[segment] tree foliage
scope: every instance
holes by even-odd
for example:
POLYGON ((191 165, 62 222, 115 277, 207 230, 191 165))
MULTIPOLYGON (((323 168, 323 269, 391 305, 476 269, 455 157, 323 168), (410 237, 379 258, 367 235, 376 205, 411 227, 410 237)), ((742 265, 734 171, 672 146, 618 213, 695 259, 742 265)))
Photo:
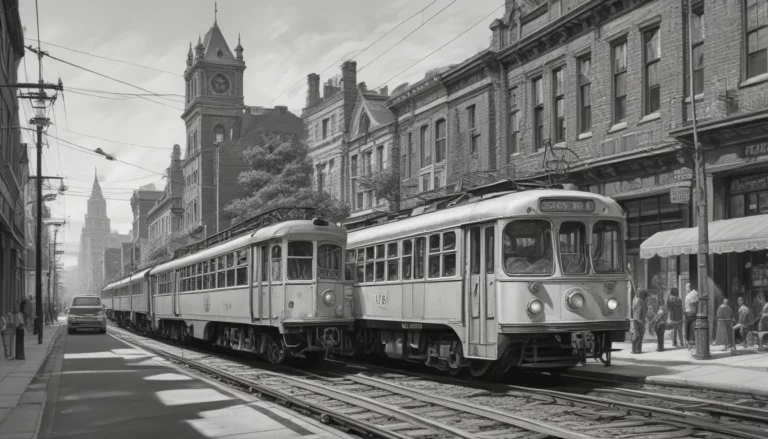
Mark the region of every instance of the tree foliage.
POLYGON ((340 221, 349 215, 349 206, 326 193, 313 190, 312 183, 313 166, 308 154, 309 150, 306 144, 292 136, 284 139, 267 132, 261 132, 253 146, 244 151, 243 156, 251 169, 241 173, 238 179, 239 184, 251 195, 235 200, 225 208, 226 213, 232 216, 235 223, 271 209, 282 207, 314 207, 319 214, 334 222, 340 221))
POLYGON ((152 266, 166 258, 170 259, 178 248, 188 245, 191 240, 189 235, 181 232, 177 232, 168 237, 152 240, 145 250, 142 248, 141 256, 138 268, 146 268, 152 266))
POLYGON ((399 172, 394 166, 374 173, 358 177, 358 184, 360 188, 366 191, 371 190, 376 199, 385 199, 388 203, 391 210, 396 211, 399 205, 400 189, 400 179, 399 172))

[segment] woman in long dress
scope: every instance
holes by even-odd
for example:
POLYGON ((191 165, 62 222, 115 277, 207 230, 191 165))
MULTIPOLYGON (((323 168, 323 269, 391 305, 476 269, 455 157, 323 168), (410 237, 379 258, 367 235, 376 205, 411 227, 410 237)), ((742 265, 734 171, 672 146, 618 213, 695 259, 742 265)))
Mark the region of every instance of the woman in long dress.
POLYGON ((728 304, 728 299, 724 299, 716 314, 717 324, 715 343, 717 345, 723 344, 724 346, 723 350, 726 351, 730 348, 735 350, 734 334, 733 330, 734 320, 734 316, 733 311, 728 304))

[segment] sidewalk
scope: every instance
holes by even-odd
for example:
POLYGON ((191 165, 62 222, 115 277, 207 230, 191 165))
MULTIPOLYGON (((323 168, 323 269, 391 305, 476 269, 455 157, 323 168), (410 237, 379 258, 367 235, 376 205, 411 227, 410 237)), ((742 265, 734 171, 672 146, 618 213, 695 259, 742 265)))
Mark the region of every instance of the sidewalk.
POLYGON ((631 343, 614 343, 614 349, 622 349, 612 353, 612 365, 608 367, 590 360, 586 365, 574 368, 568 371, 568 375, 614 381, 685 387, 691 387, 756 396, 768 397, 768 352, 758 352, 755 346, 744 348, 739 346, 735 354, 722 350, 723 346, 710 346, 711 360, 698 360, 693 358, 692 353, 685 348, 673 348, 669 342, 665 345, 666 351, 656 352, 656 341, 643 343, 643 352, 639 354, 631 354, 631 343))
POLYGON ((25 360, 10 360, 0 359, 0 439, 31 438, 36 434, 45 401, 45 383, 41 383, 30 385, 36 377, 52 348, 60 332, 63 325, 59 323, 52 326, 45 326, 43 330, 43 344, 38 344, 38 336, 28 333, 25 337, 25 360))

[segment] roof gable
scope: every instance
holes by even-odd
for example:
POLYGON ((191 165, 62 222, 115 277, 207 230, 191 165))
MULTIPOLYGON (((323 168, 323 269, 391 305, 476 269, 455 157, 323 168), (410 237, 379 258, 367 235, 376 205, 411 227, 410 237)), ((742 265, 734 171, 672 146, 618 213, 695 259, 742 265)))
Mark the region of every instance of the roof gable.
POLYGON ((204 50, 203 53, 203 57, 206 61, 219 62, 223 61, 230 62, 236 62, 236 59, 228 45, 216 22, 210 29, 206 34, 203 43, 204 50))
POLYGON ((352 114, 351 139, 365 134, 365 131, 361 131, 361 123, 363 114, 367 115, 370 121, 368 132, 371 132, 382 126, 387 125, 394 120, 394 116, 385 104, 388 97, 376 95, 375 96, 362 94, 358 99, 352 114))

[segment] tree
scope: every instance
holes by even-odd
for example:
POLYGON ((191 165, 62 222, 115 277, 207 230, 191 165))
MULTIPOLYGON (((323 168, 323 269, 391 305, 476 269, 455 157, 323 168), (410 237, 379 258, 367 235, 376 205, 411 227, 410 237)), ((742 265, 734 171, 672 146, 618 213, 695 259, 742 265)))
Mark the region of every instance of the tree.
POLYGON ((177 232, 164 239, 153 239, 147 249, 141 252, 141 258, 137 268, 146 268, 152 266, 166 258, 170 259, 173 255, 175 250, 189 244, 190 238, 186 233, 177 232))
POLYGON ((358 177, 358 184, 360 188, 366 191, 371 190, 375 199, 385 199, 388 203, 389 207, 391 211, 397 211, 399 207, 400 189, 400 178, 399 171, 394 167, 390 167, 383 170, 370 174, 358 177))
POLYGON ((233 224, 271 209, 282 207, 314 207, 318 214, 334 222, 338 222, 347 217, 350 210, 347 204, 335 199, 326 193, 313 190, 312 185, 313 166, 308 154, 309 150, 306 144, 293 136, 283 139, 271 133, 261 131, 255 140, 255 145, 244 151, 243 156, 251 169, 242 172, 238 178, 238 182, 250 195, 234 201, 224 210, 233 217, 233 224))

